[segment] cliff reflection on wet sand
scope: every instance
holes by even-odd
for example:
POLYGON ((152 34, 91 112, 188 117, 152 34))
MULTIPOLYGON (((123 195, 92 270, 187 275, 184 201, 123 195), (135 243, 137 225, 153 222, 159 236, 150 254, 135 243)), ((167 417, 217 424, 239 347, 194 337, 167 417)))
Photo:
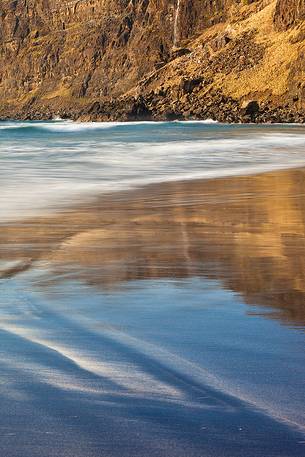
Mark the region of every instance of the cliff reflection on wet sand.
POLYGON ((81 206, 52 216, 36 218, 22 223, 1 224, 0 245, 1 275, 8 277, 35 266, 36 260, 46 261, 51 271, 48 281, 55 281, 68 276, 78 278, 94 286, 106 288, 117 288, 123 281, 158 278, 184 278, 194 276, 204 276, 222 281, 224 287, 241 294, 247 303, 271 307, 274 311, 269 314, 291 324, 303 326, 305 322, 305 170, 289 170, 258 175, 203 181, 179 182, 148 186, 142 189, 104 197, 88 206, 81 206))

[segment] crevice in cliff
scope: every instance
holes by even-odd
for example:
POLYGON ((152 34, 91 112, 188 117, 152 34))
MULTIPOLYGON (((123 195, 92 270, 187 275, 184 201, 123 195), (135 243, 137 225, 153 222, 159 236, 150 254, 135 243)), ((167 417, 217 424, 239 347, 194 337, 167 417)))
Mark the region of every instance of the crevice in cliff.
POLYGON ((177 47, 178 41, 179 25, 181 6, 181 0, 177 0, 176 9, 175 8, 174 26, 174 31, 173 35, 174 35, 173 43, 174 47, 177 47))
POLYGON ((258 120, 302 120, 304 116, 304 45, 305 41, 304 0, 256 0, 244 2, 237 0, 123 0, 119 2, 114 0, 54 0, 16 1, 11 3, 0 0, 0 61, 2 72, 0 80, 1 113, 32 117, 59 115, 77 117, 88 114, 88 119, 104 119, 149 116, 154 119, 171 117, 198 118, 212 115, 220 120, 247 121, 242 105, 256 100, 260 108, 258 120), (101 109, 89 114, 89 108, 96 103, 101 109))

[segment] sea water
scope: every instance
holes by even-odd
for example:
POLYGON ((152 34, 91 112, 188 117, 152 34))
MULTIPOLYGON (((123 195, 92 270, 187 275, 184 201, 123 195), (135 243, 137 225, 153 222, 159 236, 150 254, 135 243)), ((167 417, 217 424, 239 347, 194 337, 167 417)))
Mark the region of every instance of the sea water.
POLYGON ((52 122, 0 122, 0 220, 14 219, 58 207, 103 192, 111 192, 156 182, 201 178, 207 178, 243 174, 305 165, 305 153, 304 126, 290 125, 266 125, 262 126, 228 125, 211 122, 192 122, 152 123, 147 122, 125 123, 75 123, 68 121, 54 121, 52 122))
POLYGON ((192 203, 178 180, 252 174, 305 165, 305 130, 303 126, 248 126, 211 123, 181 123, 80 124, 64 121, 49 122, 4 122, 0 124, 0 256, 3 266, 0 278, 0 455, 12 457, 201 457, 205 456, 300 457, 305 454, 305 370, 303 294, 303 252, 305 241, 302 173, 271 180, 279 186, 269 191, 267 177, 263 189, 255 186, 246 192, 236 184, 233 192, 218 190, 209 201, 196 190, 196 204, 192 203), (104 226, 102 216, 79 216, 78 205, 84 210, 97 197, 102 202, 118 191, 140 190, 153 183, 160 183, 160 194, 151 216, 149 195, 145 197, 144 209, 136 209, 125 198, 126 213, 113 211, 104 226), (161 188, 161 182, 177 181, 180 203, 170 211, 176 196, 171 188, 161 188), (215 209, 205 213, 206 201, 210 207, 215 194, 220 205, 220 217, 215 209), (240 212, 240 220, 230 219, 231 206, 240 212), (268 194, 274 199, 267 219, 268 194), (290 285, 285 274, 291 268, 290 285), (157 213, 159 201, 163 214, 157 213), (294 312, 286 315, 291 304, 294 312))

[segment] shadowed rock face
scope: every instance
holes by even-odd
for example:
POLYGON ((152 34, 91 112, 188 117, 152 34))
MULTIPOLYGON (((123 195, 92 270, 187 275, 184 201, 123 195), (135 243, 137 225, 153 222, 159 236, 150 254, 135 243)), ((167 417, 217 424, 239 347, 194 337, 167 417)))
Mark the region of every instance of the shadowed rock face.
POLYGON ((177 0, 164 1, 136 0, 132 1, 94 0, 87 1, 67 0, 50 0, 26 1, 17 0, 13 2, 0 1, 1 13, 1 25, 2 58, 5 63, 6 71, 3 80, 3 89, 17 96, 25 95, 42 87, 48 93, 60 87, 64 96, 67 89, 75 97, 110 95, 117 96, 129 89, 154 68, 157 62, 168 60, 175 40, 175 20, 177 28, 176 33, 179 40, 190 37, 203 27, 222 20, 225 16, 225 4, 230 4, 228 0, 219 0, 215 2, 192 0, 181 0, 179 10, 177 0), (19 72, 16 76, 16 56, 19 61, 19 72))
POLYGON ((178 43, 185 39, 190 38, 196 34, 200 33, 203 30, 213 25, 224 21, 227 17, 230 7, 236 2, 233 0, 216 0, 212 1, 208 0, 180 0, 179 5, 179 13, 177 19, 177 41, 178 43))
POLYGON ((63 214, 29 220, 16 224, 2 224, 0 234, 0 260, 3 267, 0 276, 9 277, 35 266, 37 261, 41 261, 50 269, 44 280, 53 282, 70 277, 79 279, 97 287, 116 289, 124 281, 169 278, 207 277, 220 280, 225 287, 238 293, 250 304, 267 306, 274 310, 274 316, 290 323, 305 325, 305 207, 304 199, 305 183, 305 172, 293 170, 249 177, 220 179, 149 186, 143 190, 117 194, 85 207, 72 210, 63 214))
POLYGON ((299 22, 305 19, 305 4, 304 0, 278 0, 277 3, 275 13, 275 23, 279 30, 286 30, 289 28, 295 26, 299 22))
POLYGON ((304 88, 302 84, 304 43, 304 0, 212 0, 86 0, 82 1, 74 0, 0 0, 0 95, 2 102, 0 113, 1 117, 42 118, 57 116, 97 120, 140 118, 149 116, 156 119, 185 117, 200 118, 210 116, 229 121, 254 121, 240 107, 247 101, 257 100, 261 106, 256 120, 300 121, 304 119, 304 88), (190 81, 202 79, 193 96, 180 91, 182 78, 190 81), (211 111, 207 106, 216 106, 211 111))
POLYGON ((3 1, 1 22, 2 38, 2 60, 6 62, 5 69, 5 76, 2 80, 2 90, 18 96, 30 93, 34 96, 37 90, 50 94, 56 90, 64 96, 68 92, 77 98, 94 95, 95 96, 123 93, 154 67, 155 61, 162 60, 169 51, 173 38, 173 2, 162 1, 157 2, 100 0, 82 1, 55 0, 45 1, 40 0, 31 2, 17 1, 7 5, 3 1), (19 72, 16 76, 16 56, 19 64, 19 72))

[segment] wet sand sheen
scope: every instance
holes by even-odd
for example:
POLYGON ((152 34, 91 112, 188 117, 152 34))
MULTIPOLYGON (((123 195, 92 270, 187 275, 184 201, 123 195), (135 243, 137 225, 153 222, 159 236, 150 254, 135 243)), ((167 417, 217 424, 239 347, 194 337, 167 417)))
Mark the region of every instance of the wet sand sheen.
POLYGON ((235 178, 179 182, 148 186, 142 189, 105 196, 85 206, 79 206, 53 216, 30 219, 23 222, 1 224, 0 245, 1 277, 8 277, 35 266, 35 262, 45 261, 58 280, 62 274, 79 278, 95 286, 115 288, 121 282, 139 279, 178 278, 201 276, 222 280, 228 289, 242 294, 247 302, 273 307, 274 315, 290 322, 304 326, 305 320, 305 170, 297 169, 235 178))
MULTIPOLYGON (((289 351, 300 347, 305 320, 305 170, 300 169, 250 176, 204 181, 176 182, 101 197, 92 202, 49 216, 1 224, 0 241, 0 342, 1 388, 0 449, 4 455, 28 457, 167 456, 230 456, 301 456, 304 451, 302 414, 283 414, 289 405, 277 410, 263 398, 248 392, 243 385, 236 388, 210 369, 222 350, 225 356, 217 362, 237 365, 234 372, 242 378, 243 365, 268 384, 268 363, 271 371, 278 352, 281 365, 289 372, 286 388, 293 408, 297 408, 298 391, 289 382, 302 376, 293 372, 302 356, 289 351), (294 362, 280 359, 287 355, 278 343, 285 335, 288 355, 294 362), (254 367, 248 362, 254 347, 254 367), (219 332, 217 343, 212 339, 216 328, 219 332), (246 309, 254 314, 253 319, 244 315, 246 309), (266 357, 266 364, 260 367, 259 358, 266 357), (262 338, 261 346, 252 346, 258 338, 262 338), (273 342, 268 341, 268 332, 272 334, 273 342)), ((281 391, 283 386, 270 385, 272 389, 281 391)))

